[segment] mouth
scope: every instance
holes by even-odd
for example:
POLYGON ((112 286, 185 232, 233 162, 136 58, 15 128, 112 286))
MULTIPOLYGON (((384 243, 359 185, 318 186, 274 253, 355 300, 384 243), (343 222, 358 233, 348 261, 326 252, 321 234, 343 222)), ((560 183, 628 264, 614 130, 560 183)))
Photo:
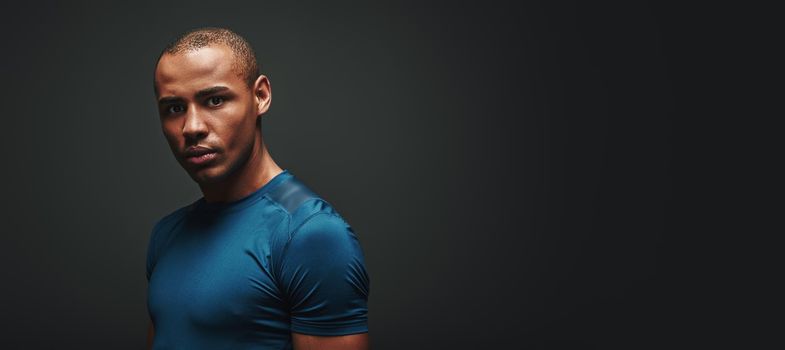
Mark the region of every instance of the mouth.
POLYGON ((209 162, 216 158, 217 154, 214 150, 208 148, 202 147, 191 147, 186 150, 185 155, 185 161, 190 164, 197 165, 201 165, 209 162))

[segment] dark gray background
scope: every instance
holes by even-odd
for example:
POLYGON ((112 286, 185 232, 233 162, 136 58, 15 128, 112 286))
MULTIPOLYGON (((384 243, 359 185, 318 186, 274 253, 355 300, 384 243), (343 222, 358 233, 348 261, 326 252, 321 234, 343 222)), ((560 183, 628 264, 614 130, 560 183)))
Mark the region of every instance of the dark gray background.
POLYGON ((274 159, 306 182, 336 207, 360 235, 371 279, 370 322, 373 349, 598 348, 671 348, 679 334, 691 332, 689 314, 675 313, 680 288, 670 280, 666 232, 676 219, 672 214, 672 146, 678 97, 686 92, 672 78, 679 73, 680 47, 690 45, 672 26, 683 18, 648 2, 563 3, 419 2, 190 2, 121 4, 89 3, 15 5, 4 10, 2 146, 2 340, 5 348, 54 348, 137 349, 143 347, 147 324, 144 267, 146 245, 153 222, 163 215, 200 197, 199 189, 173 159, 160 130, 152 88, 152 73, 159 50, 180 32, 199 26, 226 26, 246 37, 255 48, 262 70, 271 79, 273 104, 263 121, 263 134, 274 159))

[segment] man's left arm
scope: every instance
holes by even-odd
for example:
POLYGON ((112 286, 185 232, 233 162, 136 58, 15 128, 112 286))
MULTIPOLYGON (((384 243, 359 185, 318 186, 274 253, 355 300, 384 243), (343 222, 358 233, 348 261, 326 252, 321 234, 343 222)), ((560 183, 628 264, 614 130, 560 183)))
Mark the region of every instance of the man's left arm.
POLYGON ((296 333, 292 333, 293 346, 295 350, 369 350, 369 340, 368 333, 355 334, 340 336, 316 336, 296 333))
POLYGON ((364 264, 364 257, 357 237, 349 225, 338 215, 330 213, 319 213, 308 219, 293 233, 280 261, 281 285, 290 305, 292 339, 295 350, 326 349, 364 350, 369 348, 367 316, 367 303, 369 291, 369 279, 364 264))

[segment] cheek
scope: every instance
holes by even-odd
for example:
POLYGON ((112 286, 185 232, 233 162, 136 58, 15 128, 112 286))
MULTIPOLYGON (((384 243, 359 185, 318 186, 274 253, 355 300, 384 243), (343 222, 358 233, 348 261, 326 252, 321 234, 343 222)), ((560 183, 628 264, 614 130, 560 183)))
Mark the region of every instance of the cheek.
POLYGON ((220 134, 221 139, 227 147, 232 149, 233 152, 240 152, 247 144, 253 140, 255 133, 255 119, 251 120, 246 110, 238 108, 231 113, 233 117, 226 115, 218 119, 226 122, 216 126, 216 132, 220 134))
POLYGON ((231 152, 235 154, 240 153, 253 138, 253 134, 252 130, 248 130, 247 126, 238 123, 227 128, 221 137, 227 148, 231 152))
POLYGON ((177 131, 176 126, 171 123, 163 123, 162 126, 162 130, 165 137, 171 148, 175 148, 179 146, 179 139, 177 131))

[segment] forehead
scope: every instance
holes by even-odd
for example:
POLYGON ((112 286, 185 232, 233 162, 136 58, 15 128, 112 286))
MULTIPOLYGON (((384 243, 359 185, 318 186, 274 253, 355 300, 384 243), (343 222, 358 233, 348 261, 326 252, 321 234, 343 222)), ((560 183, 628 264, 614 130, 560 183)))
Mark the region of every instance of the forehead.
POLYGON ((197 91, 217 85, 221 85, 236 89, 241 88, 244 83, 233 67, 234 57, 231 50, 223 45, 210 45, 195 50, 191 50, 174 54, 164 54, 159 61, 155 73, 155 82, 160 97, 170 95, 187 97, 197 91))

